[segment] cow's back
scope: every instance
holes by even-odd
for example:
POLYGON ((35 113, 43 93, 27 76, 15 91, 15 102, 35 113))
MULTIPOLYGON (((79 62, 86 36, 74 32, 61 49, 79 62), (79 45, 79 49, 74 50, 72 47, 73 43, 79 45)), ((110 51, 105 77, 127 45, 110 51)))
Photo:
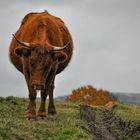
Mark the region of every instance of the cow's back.
MULTIPOLYGON (((21 40, 25 42, 32 43, 38 43, 43 41, 42 39, 44 36, 44 29, 45 31, 45 41, 46 41, 53 45, 58 46, 63 46, 69 42, 70 40, 70 47, 67 47, 64 51, 67 53, 68 57, 67 61, 63 62, 65 63, 59 64, 59 65, 57 73, 60 73, 68 64, 70 60, 72 55, 73 45, 72 39, 70 34, 68 30, 63 21, 59 18, 49 14, 46 10, 45 12, 37 13, 30 13, 26 15, 22 21, 22 22, 19 29, 15 34, 16 37, 21 40)), ((21 59, 17 56, 14 54, 15 48, 20 47, 15 40, 16 39, 12 39, 9 52, 11 61, 19 71, 23 72, 22 70, 22 66, 21 59)))

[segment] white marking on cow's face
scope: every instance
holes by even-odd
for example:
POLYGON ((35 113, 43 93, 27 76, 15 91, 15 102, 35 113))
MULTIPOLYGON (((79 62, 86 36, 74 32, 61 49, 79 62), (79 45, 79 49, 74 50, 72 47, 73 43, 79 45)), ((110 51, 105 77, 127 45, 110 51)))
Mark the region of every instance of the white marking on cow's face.
POLYGON ((41 90, 36 90, 37 96, 39 94, 40 95, 41 94, 41 90))

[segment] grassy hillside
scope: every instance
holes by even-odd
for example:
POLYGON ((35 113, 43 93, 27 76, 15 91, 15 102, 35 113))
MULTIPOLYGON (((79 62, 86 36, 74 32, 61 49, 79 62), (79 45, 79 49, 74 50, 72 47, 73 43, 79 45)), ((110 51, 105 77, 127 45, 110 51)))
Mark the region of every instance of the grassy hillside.
MULTIPOLYGON (((57 115, 55 116, 49 116, 44 120, 34 120, 28 121, 25 117, 26 108, 28 103, 28 99, 24 99, 11 97, 6 97, 8 98, 0 98, 0 140, 80 140, 91 140, 91 136, 87 133, 83 126, 86 126, 85 122, 80 119, 79 110, 79 106, 75 104, 62 102, 58 101, 55 101, 57 111, 57 115)), ((39 99, 37 102, 37 107, 39 104, 39 99)))

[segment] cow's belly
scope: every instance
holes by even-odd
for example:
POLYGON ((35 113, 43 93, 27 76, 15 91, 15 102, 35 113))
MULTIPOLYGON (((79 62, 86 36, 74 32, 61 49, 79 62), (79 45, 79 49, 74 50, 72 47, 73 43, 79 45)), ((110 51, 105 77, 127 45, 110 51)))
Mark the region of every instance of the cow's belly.
POLYGON ((16 68, 16 69, 22 73, 23 73, 22 63, 20 58, 18 57, 13 53, 10 54, 10 59, 12 63, 16 68))

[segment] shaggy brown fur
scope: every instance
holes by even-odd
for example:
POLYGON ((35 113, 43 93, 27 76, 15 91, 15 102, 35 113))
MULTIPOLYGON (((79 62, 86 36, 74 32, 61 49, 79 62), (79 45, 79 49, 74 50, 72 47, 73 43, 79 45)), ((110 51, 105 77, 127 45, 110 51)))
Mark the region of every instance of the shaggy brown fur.
POLYGON ((45 105, 45 101, 48 94, 49 96, 49 102, 48 113, 54 114, 56 113, 55 108, 53 101, 53 92, 55 75, 59 73, 64 70, 70 61, 72 56, 73 44, 71 36, 68 30, 63 21, 59 18, 52 15, 46 11, 45 12, 37 13, 30 13, 25 16, 18 31, 14 35, 21 41, 30 43, 33 48, 35 49, 28 49, 24 47, 17 43, 15 39, 13 38, 10 46, 9 53, 10 59, 13 64, 18 70, 24 74, 27 84, 28 85, 30 102, 28 107, 29 111, 28 110, 27 116, 29 119, 35 116, 36 114, 36 106, 35 102, 36 96, 36 91, 32 88, 33 84, 38 84, 36 85, 42 86, 42 84, 44 84, 44 88, 39 88, 41 91, 41 97, 42 99, 38 115, 42 117, 42 118, 46 116, 45 105), (46 50, 49 50, 51 45, 58 46, 62 46, 62 47, 68 43, 69 42, 70 42, 69 47, 60 52, 53 52, 53 53, 46 50), (46 51, 42 55, 42 50, 46 51))

